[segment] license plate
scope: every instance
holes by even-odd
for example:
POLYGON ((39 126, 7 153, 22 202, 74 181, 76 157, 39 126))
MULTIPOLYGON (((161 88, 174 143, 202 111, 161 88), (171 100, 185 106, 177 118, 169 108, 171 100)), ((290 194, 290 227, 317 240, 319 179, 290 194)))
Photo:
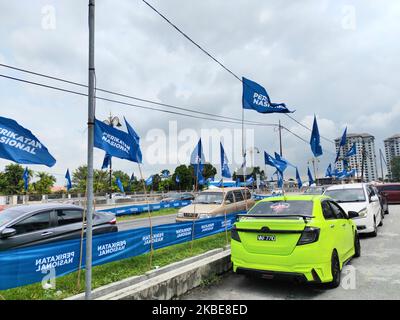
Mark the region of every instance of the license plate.
POLYGON ((262 241, 276 241, 276 236, 274 235, 258 235, 257 238, 257 240, 262 241))

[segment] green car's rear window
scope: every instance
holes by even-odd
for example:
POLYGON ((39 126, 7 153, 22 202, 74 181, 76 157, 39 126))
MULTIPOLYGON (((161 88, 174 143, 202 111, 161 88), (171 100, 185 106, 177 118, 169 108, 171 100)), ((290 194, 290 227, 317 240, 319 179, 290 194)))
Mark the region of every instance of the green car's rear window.
POLYGON ((299 215, 312 216, 313 210, 313 201, 295 200, 291 201, 281 201, 261 202, 257 203, 253 208, 248 211, 248 214, 259 215, 257 214, 264 215, 299 215))

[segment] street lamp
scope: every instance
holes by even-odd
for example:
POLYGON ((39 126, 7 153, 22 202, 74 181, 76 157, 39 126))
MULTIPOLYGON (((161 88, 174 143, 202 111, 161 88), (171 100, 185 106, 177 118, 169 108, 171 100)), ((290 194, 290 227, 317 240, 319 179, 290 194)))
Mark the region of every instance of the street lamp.
MULTIPOLYGON (((120 127, 122 126, 118 117, 116 116, 112 116, 111 111, 109 117, 104 120, 103 122, 108 125, 112 127, 120 127)), ((111 200, 112 194, 112 165, 111 158, 110 156, 109 165, 109 196, 111 200)))

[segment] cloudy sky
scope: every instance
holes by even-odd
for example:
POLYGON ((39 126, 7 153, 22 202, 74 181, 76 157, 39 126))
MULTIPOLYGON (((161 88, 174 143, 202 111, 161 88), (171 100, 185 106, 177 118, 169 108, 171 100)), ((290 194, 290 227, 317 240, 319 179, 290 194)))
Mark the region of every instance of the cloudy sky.
MULTIPOLYGON (((231 1, 191 0, 148 0, 183 30, 237 74, 254 80, 265 86, 273 102, 283 102, 296 111, 292 116, 311 128, 313 114, 317 115, 321 134, 330 140, 339 136, 347 125, 349 133, 366 132, 376 136, 376 151, 383 146, 383 139, 399 131, 400 109, 399 89, 400 23, 400 1, 308 0, 235 0, 231 1)), ((98 0, 96 4, 96 78, 98 87, 152 100, 235 118, 241 118, 241 83, 206 56, 172 28, 140 0, 98 0)), ((87 83, 88 39, 87 16, 87 0, 36 0, 20 2, 0 0, 0 63, 28 69, 83 83, 87 83)), ((32 86, 0 78, 1 115, 12 118, 35 133, 57 160, 55 167, 31 166, 33 170, 46 170, 56 175, 59 184, 63 184, 66 167, 72 169, 86 162, 86 140, 87 98, 32 86)), ((240 165, 238 154, 241 148, 240 125, 195 119, 106 102, 97 101, 96 118, 103 119, 110 113, 129 120, 141 137, 144 160, 143 170, 146 176, 165 168, 173 169, 178 162, 188 163, 191 145, 201 132, 224 138, 233 169, 240 165)), ((283 155, 306 175, 307 162, 312 156, 309 145, 283 131, 283 155)), ((272 127, 246 127, 250 145, 269 152, 279 151, 278 134, 272 127)), ((246 109, 245 119, 276 124, 280 118, 282 124, 308 141, 311 133, 283 115, 263 115, 246 109)), ((23 74, 0 66, 0 73, 84 92, 82 88, 23 74)), ((320 159, 320 172, 335 158, 333 142, 321 140, 325 153, 320 159)), ((113 164, 115 169, 138 173, 136 164, 116 159, 113 164)), ((204 152, 207 159, 219 159, 217 144, 204 152)), ((101 167, 104 152, 95 149, 95 168, 101 167)), ((263 156, 255 155, 255 164, 263 166, 263 156)), ((10 162, 0 160, 0 169, 10 162)), ((132 100, 117 98, 130 103, 139 103, 132 100)), ((118 98, 98 93, 103 97, 118 98)))

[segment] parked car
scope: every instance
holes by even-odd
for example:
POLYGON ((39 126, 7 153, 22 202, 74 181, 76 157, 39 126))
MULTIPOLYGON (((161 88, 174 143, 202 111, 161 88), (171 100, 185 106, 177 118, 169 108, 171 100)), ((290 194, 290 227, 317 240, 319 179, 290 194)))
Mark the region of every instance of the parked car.
POLYGON ((381 204, 382 210, 384 214, 389 214, 389 207, 387 197, 383 192, 379 191, 379 190, 376 185, 372 185, 371 183, 371 186, 374 190, 375 192, 378 196, 381 204))
POLYGON ((400 183, 389 183, 385 184, 382 184, 376 185, 377 188, 387 199, 388 204, 400 204, 400 183))
POLYGON ((371 185, 364 183, 356 183, 352 184, 346 184, 336 185, 328 187, 324 194, 334 199, 347 212, 354 211, 359 213, 359 218, 354 220, 357 226, 358 233, 367 233, 373 236, 376 236, 378 231, 378 226, 383 225, 383 216, 384 216, 378 195, 375 192, 371 185))
MULTIPOLYGON (((24 247, 77 238, 81 236, 83 208, 73 205, 57 203, 47 203, 49 204, 27 205, 16 206, 6 209, 0 213, 0 251, 16 248, 24 247)), ((97 212, 93 214, 93 235, 118 231, 115 215, 109 213, 97 212)))
POLYGON ((361 252, 360 243, 356 226, 352 219, 358 216, 357 212, 351 211, 348 216, 344 211, 335 201, 328 197, 320 195, 289 195, 277 197, 262 199, 246 214, 239 216, 231 231, 231 257, 234 272, 261 276, 262 278, 271 279, 289 278, 305 282, 327 283, 331 287, 339 286, 342 267, 353 257, 359 257, 361 252))
POLYGON ((248 188, 242 187, 231 187, 229 188, 223 188, 210 189, 200 192, 195 198, 191 205, 181 208, 178 212, 176 220, 177 222, 192 221, 197 219, 201 219, 214 217, 235 212, 244 211, 250 208, 254 205, 255 201, 251 198, 251 194, 248 188))
POLYGON ((167 197, 162 199, 161 202, 161 203, 170 202, 181 200, 190 200, 190 201, 194 200, 195 197, 194 194, 187 192, 183 192, 185 193, 171 193, 167 195, 167 197))

